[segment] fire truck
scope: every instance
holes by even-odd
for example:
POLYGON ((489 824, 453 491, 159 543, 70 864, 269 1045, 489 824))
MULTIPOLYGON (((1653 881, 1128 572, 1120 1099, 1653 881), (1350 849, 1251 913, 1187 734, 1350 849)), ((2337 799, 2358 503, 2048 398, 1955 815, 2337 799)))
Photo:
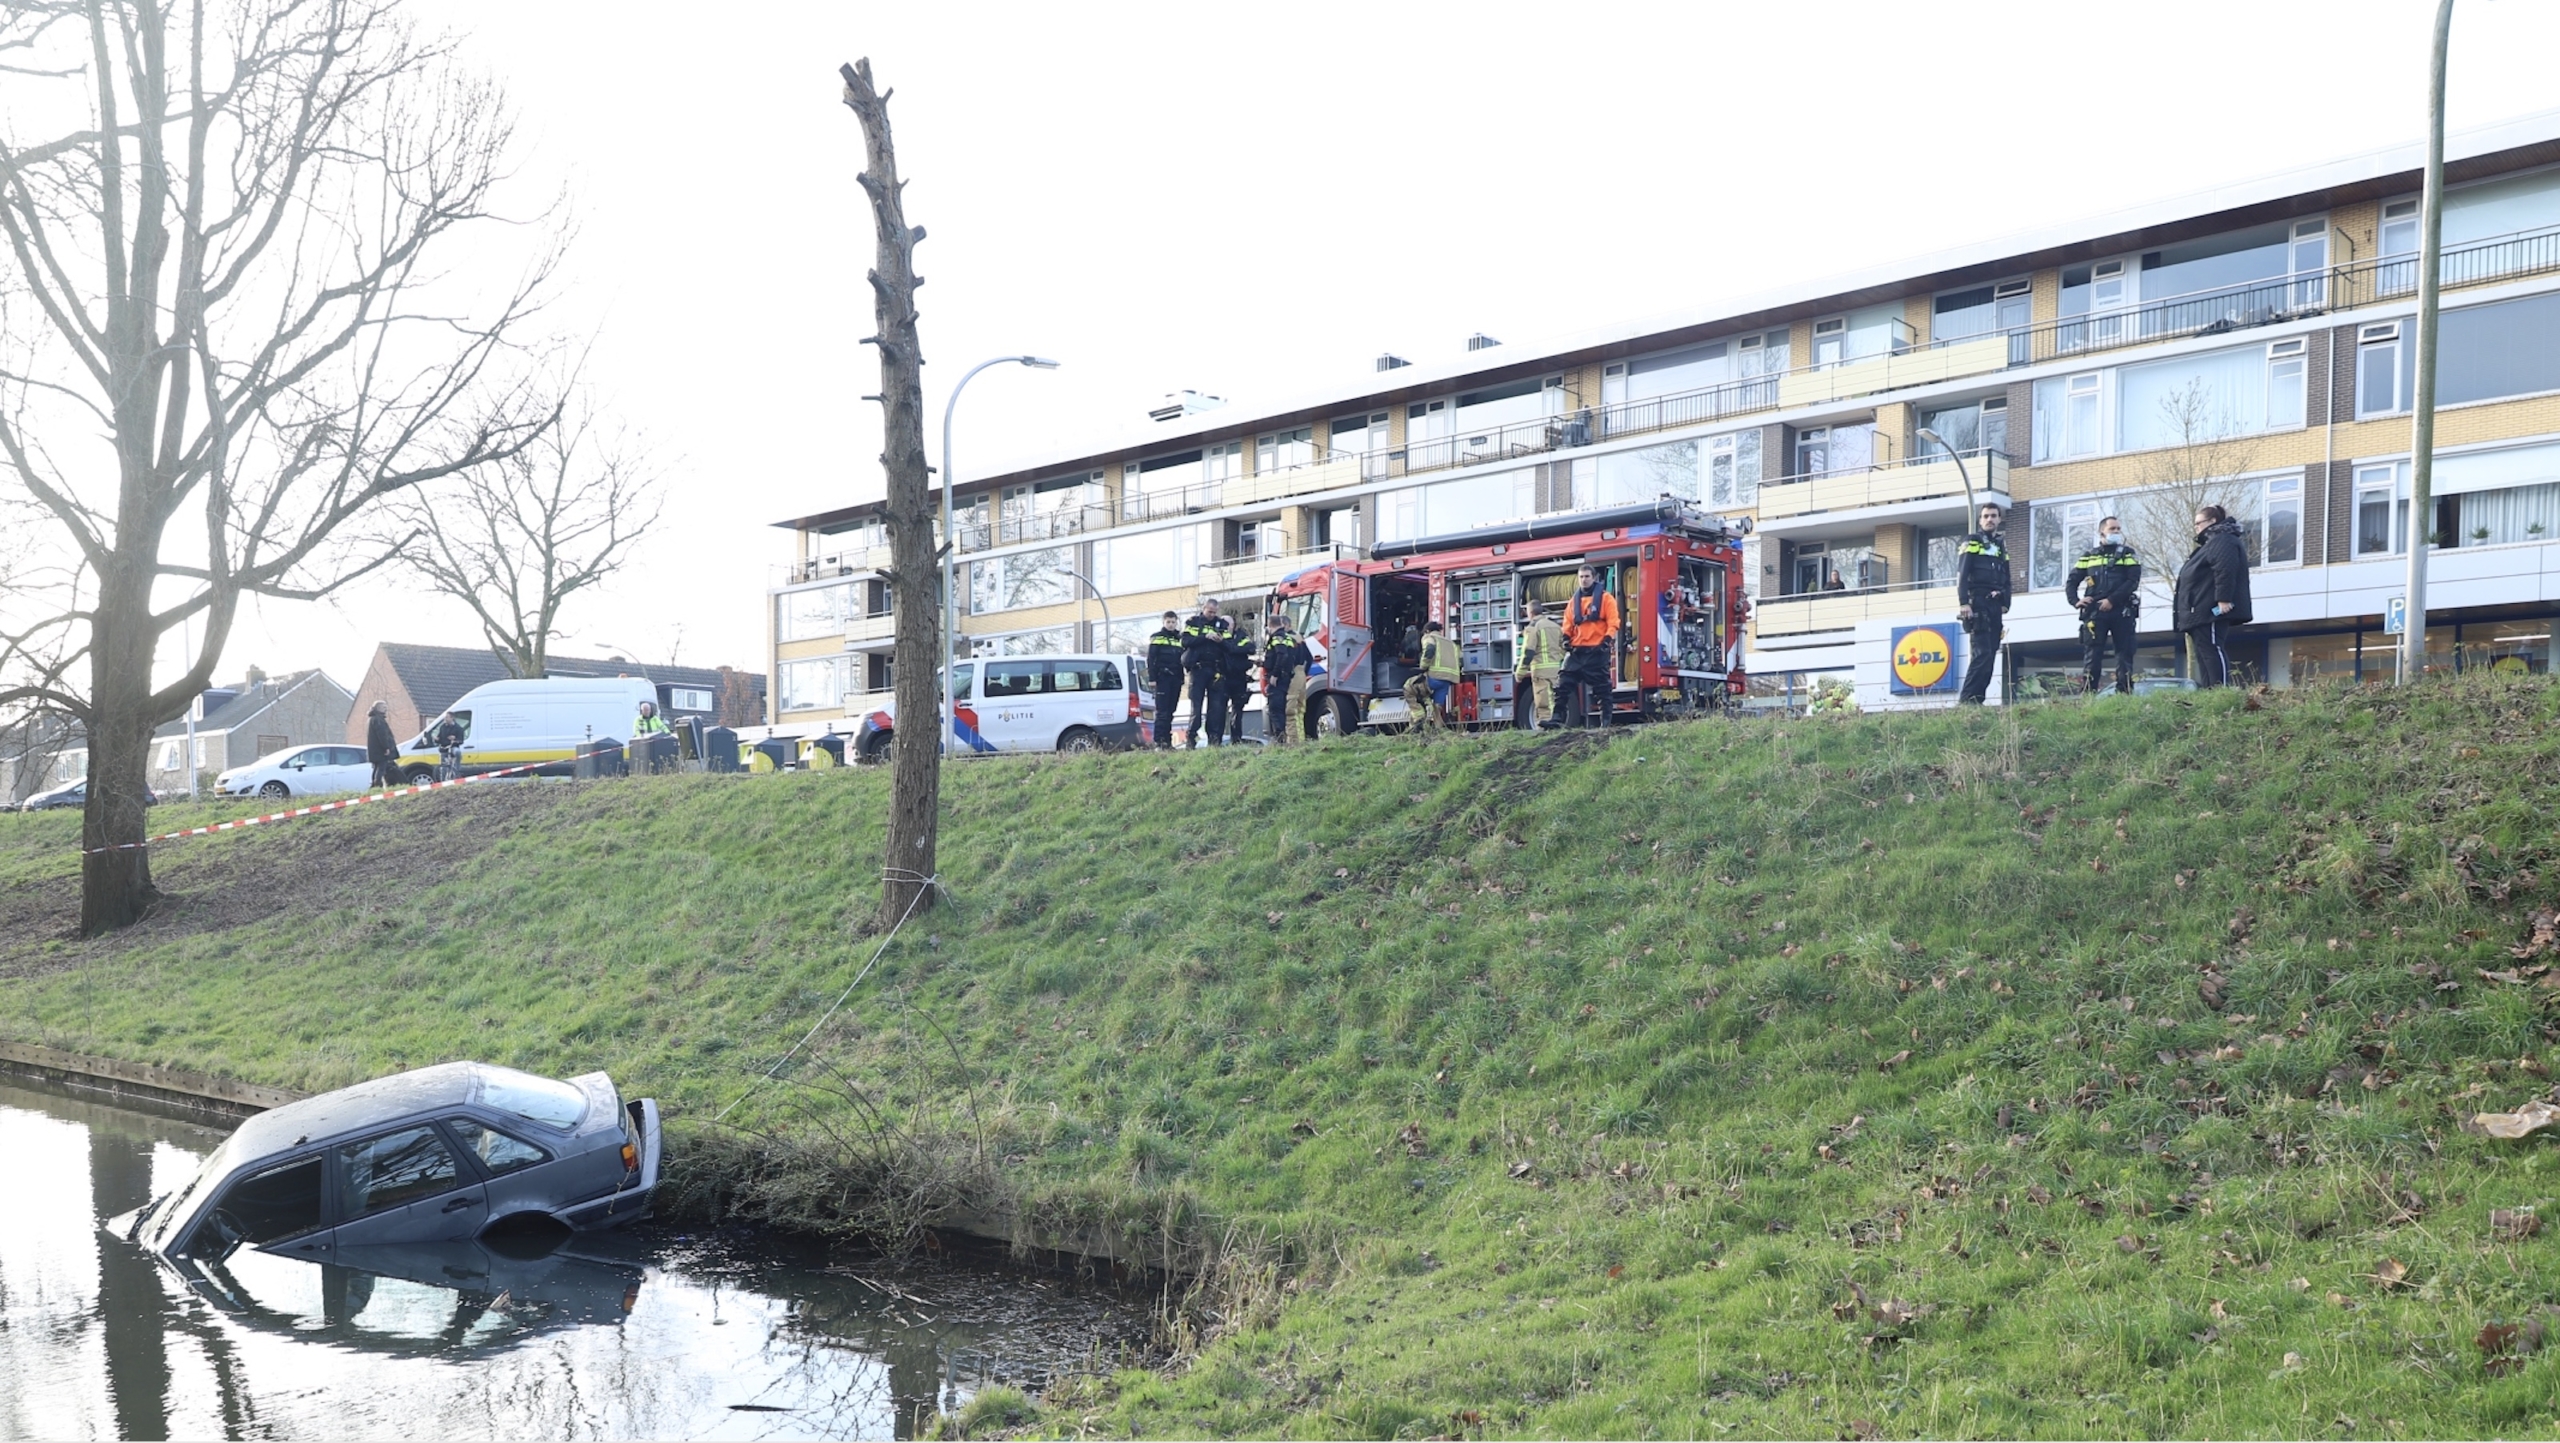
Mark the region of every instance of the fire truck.
POLYGON ((1274 589, 1278 606, 1315 655, 1302 725, 1309 737, 1410 724, 1401 688, 1417 672, 1423 624, 1437 620, 1460 647, 1462 676, 1451 702, 1452 721, 1472 727, 1513 726, 1529 698, 1516 695, 1513 669, 1526 605, 1562 607, 1582 566, 1591 566, 1618 601, 1622 627, 1611 652, 1610 723, 1695 714, 1738 705, 1744 690, 1743 629, 1749 612, 1740 542, 1750 529, 1749 519, 1715 516, 1672 497, 1642 504, 1510 523, 1455 534, 1377 545, 1368 560, 1337 560, 1292 574, 1274 589))

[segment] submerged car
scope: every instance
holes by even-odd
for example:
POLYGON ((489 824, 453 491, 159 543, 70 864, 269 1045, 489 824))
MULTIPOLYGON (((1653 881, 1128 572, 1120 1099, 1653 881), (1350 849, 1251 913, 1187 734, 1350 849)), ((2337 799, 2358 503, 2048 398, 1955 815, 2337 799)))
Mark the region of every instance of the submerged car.
POLYGON ((598 1071, 563 1082, 493 1065, 459 1061, 400 1073, 271 1109, 244 1121, 184 1187, 108 1224, 110 1230, 165 1257, 219 1260, 244 1247, 313 1260, 333 1260, 342 1249, 462 1241, 524 1226, 582 1231, 619 1225, 644 1215, 659 1174, 663 1138, 655 1100, 622 1102, 609 1076, 598 1071))

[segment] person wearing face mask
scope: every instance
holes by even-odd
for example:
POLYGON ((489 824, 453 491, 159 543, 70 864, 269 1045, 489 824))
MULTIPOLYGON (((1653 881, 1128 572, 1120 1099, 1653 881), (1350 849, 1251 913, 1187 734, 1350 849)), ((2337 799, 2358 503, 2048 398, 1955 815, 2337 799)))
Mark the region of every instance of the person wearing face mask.
POLYGON ((2252 620, 2247 555, 2239 526, 2220 505, 2206 504, 2194 512, 2195 546, 2179 571, 2175 587, 2173 617, 2177 629, 2188 639, 2192 662, 2191 676, 2198 688, 2214 688, 2229 683, 2228 641, 2231 630, 2252 620))
POLYGON ((2079 557, 2065 586, 2065 600, 2080 613, 2086 693, 2095 694, 2099 689, 2105 657, 2111 648, 2116 658, 2115 691, 2131 695, 2142 567, 2140 560, 2124 541, 2121 521, 2109 515, 2098 522, 2098 543, 2079 557))
POLYGON ((1611 648, 1617 643, 1621 621, 1617 598, 1600 581, 1597 569, 1585 564, 1577 573, 1575 590, 1567 601, 1563 629, 1567 657, 1558 677, 1553 726, 1586 726, 1586 715, 1596 706, 1601 727, 1611 726, 1612 694, 1609 665, 1611 648))
POLYGON ((1977 511, 1978 530, 1962 540, 1958 558, 1958 617, 1966 633, 1969 656, 1958 705, 1984 705, 1996 667, 2003 633, 2003 619, 2011 604, 2013 585, 2010 560, 2003 538, 2005 511, 2000 505, 1985 503, 1977 511))

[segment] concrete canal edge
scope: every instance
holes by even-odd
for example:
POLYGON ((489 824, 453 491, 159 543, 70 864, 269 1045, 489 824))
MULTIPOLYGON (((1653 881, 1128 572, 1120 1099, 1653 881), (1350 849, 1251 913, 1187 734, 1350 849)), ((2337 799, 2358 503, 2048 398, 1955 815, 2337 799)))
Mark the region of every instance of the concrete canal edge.
MULTIPOLYGON (((0 1075, 35 1080, 59 1087, 175 1108, 234 1124, 262 1112, 312 1095, 208 1074, 80 1054, 34 1044, 0 1039, 0 1075)), ((1127 1248, 1109 1228, 1087 1227, 1051 1236, 1007 1212, 960 1207, 944 1217, 941 1229, 981 1241, 1048 1255, 1050 1264, 1071 1269, 1078 1258, 1145 1270, 1164 1270, 1164 1262, 1127 1248)))
POLYGON ((184 1070, 83 1055, 28 1043, 0 1040, 0 1075, 28 1078, 77 1091, 101 1093, 204 1114, 235 1123, 274 1107, 299 1100, 308 1094, 184 1070))

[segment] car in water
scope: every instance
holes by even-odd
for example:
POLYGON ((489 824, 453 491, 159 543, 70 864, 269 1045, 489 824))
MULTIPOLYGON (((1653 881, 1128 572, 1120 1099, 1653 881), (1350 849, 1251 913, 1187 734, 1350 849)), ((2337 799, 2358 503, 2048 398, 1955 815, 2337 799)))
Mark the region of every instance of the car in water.
POLYGON ((617 1226, 644 1215, 658 1180, 663 1138, 655 1100, 622 1101, 608 1074, 597 1072, 562 1081, 484 1063, 454 1062, 404 1072, 294 1102, 250 1117, 219 1146, 187 1185, 107 1224, 110 1231, 175 1262, 221 1262, 243 1247, 323 1263, 388 1246, 458 1242, 523 1230, 584 1231, 617 1226))
POLYGON ((338 744, 319 744, 289 747, 219 774, 215 789, 225 797, 263 796, 272 799, 356 791, 368 786, 374 773, 362 746, 338 744))

